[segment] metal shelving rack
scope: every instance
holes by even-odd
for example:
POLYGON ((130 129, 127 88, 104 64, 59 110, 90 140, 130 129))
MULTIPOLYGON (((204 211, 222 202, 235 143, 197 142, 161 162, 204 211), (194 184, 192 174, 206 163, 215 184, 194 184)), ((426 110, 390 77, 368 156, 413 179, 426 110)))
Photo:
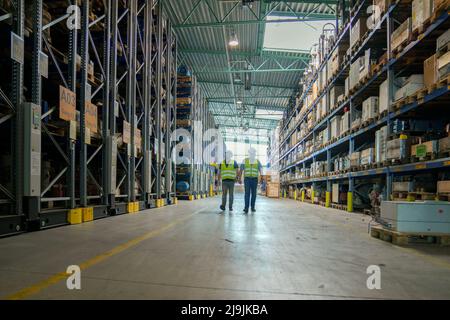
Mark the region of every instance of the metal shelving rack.
MULTIPOLYGON (((343 111, 347 105, 350 109, 350 118, 353 119, 354 108, 363 100, 368 97, 382 80, 388 79, 389 87, 388 101, 390 101, 387 115, 374 122, 368 126, 346 136, 333 143, 314 151, 311 155, 299 160, 294 160, 287 164, 285 159, 281 171, 287 174, 299 166, 305 167, 316 160, 326 160, 330 170, 332 155, 344 152, 352 153, 355 149, 355 144, 360 145, 364 139, 369 139, 375 130, 384 125, 389 125, 394 119, 403 117, 427 104, 438 101, 445 102, 449 95, 448 86, 435 90, 424 97, 420 102, 416 101, 406 105, 397 110, 392 110, 394 76, 404 71, 405 67, 404 62, 405 56, 411 56, 428 36, 434 39, 450 25, 447 12, 445 12, 425 30, 421 38, 411 42, 404 49, 401 54, 394 57, 391 49, 390 36, 394 29, 394 22, 405 18, 408 14, 403 6, 408 6, 408 2, 396 1, 391 4, 383 16, 375 29, 371 31, 356 51, 318 97, 308 111, 303 115, 301 119, 281 140, 280 150, 284 150, 279 158, 282 160, 295 153, 298 146, 315 137, 315 133, 326 128, 330 135, 330 119, 343 111), (298 129, 301 122, 305 121, 309 112, 314 112, 321 98, 328 93, 334 84, 342 84, 352 62, 370 46, 380 45, 380 38, 384 39, 386 48, 388 63, 365 84, 336 108, 332 110, 328 99, 327 104, 327 116, 314 126, 313 130, 300 139, 297 144, 286 149, 289 137, 298 129)), ((331 182, 336 181, 346 182, 348 189, 348 211, 353 211, 353 193, 358 179, 380 178, 385 182, 386 188, 384 198, 389 199, 392 193, 392 184, 395 176, 411 174, 448 168, 448 158, 417 163, 386 167, 317 178, 291 180, 282 182, 286 193, 289 186, 294 186, 296 190, 310 186, 314 187, 319 183, 324 184, 328 200, 331 192, 331 182)), ((348 40, 350 26, 354 23, 369 5, 369 1, 361 1, 355 5, 354 14, 341 32, 334 48, 341 43, 348 40)), ((328 55, 311 82, 306 87, 300 99, 304 99, 322 68, 326 68, 326 61, 330 56, 328 55)), ((282 127, 286 130, 289 123, 295 117, 298 110, 294 110, 282 127)))
POLYGON ((185 192, 179 192, 177 196, 181 199, 198 199, 214 195, 214 171, 211 165, 212 161, 211 155, 208 154, 204 157, 203 153, 211 141, 212 133, 208 130, 216 128, 212 114, 208 111, 206 99, 203 96, 196 79, 195 75, 191 75, 191 90, 191 98, 192 100, 189 119, 184 119, 191 121, 190 128, 185 128, 182 125, 180 126, 189 132, 191 136, 189 145, 190 153, 187 157, 183 152, 184 156, 190 159, 190 164, 183 164, 184 170, 180 173, 184 178, 187 173, 190 179, 182 179, 189 183, 189 189, 185 192), (185 172, 187 170, 190 172, 185 172))
MULTIPOLYGON (((2 52, 0 69, 6 81, 0 84, 0 130, 2 137, 2 151, 3 155, 0 165, 0 234, 8 234, 19 232, 23 229, 22 221, 23 209, 22 199, 23 195, 23 173, 20 169, 23 164, 23 149, 15 142, 22 140, 23 124, 23 95, 24 67, 23 63, 10 59, 8 51, 2 52)), ((0 19, 1 39, 7 43, 13 33, 24 40, 25 24, 25 9, 23 0, 13 0, 9 8, 0 8, 0 19)))
POLYGON ((1 9, 2 38, 9 41, 10 30, 24 40, 24 62, 19 63, 2 53, 5 67, 9 71, 11 88, 0 86, 1 92, 0 129, 3 135, 7 134, 11 166, 1 166, 1 175, 8 178, 0 182, 0 235, 67 224, 69 212, 92 212, 94 219, 129 212, 130 204, 134 204, 134 210, 161 206, 175 203, 175 166, 171 156, 176 143, 170 139, 176 122, 175 103, 176 89, 177 39, 162 2, 155 0, 56 1, 44 0, 23 1, 14 0, 9 11, 1 9), (72 92, 77 102, 71 100, 70 121, 61 117, 61 89, 63 93, 72 92), (69 5, 78 5, 80 16, 79 28, 68 28, 66 21, 73 16, 66 11, 69 5), (33 125, 32 135, 28 136, 27 117, 33 125), (23 169, 28 163, 33 174, 26 180, 27 171, 23 169))

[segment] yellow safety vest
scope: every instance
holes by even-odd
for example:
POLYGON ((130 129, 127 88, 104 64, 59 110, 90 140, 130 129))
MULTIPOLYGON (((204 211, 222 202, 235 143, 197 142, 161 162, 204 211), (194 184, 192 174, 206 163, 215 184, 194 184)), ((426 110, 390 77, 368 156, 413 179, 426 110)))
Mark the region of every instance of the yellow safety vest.
POLYGON ((259 164, 257 160, 254 164, 251 164, 249 158, 245 159, 244 167, 245 169, 245 177, 253 178, 257 178, 259 174, 259 164))
POLYGON ((225 162, 226 161, 222 161, 221 168, 220 167, 222 180, 228 179, 231 180, 235 180, 237 175, 237 170, 236 170, 234 161, 233 161, 227 165, 225 162))

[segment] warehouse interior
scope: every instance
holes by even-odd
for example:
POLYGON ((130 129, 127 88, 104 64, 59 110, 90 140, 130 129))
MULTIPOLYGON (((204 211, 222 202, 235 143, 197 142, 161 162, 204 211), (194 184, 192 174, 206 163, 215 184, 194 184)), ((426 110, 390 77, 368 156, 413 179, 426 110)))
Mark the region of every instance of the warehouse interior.
POLYGON ((401 299, 450 299, 450 111, 450 33, 450 0, 24 0, 0 0, 0 74, 0 237, 0 299, 194 299, 198 300, 401 299), (234 205, 230 203, 224 177, 226 170, 233 171, 234 205), (257 181, 256 207, 248 208, 249 179, 257 181), (253 153, 260 164, 251 176, 253 153), (230 170, 228 156, 237 163, 230 170), (219 206, 227 198, 230 207, 219 206), (79 281, 71 277, 81 273, 79 281))

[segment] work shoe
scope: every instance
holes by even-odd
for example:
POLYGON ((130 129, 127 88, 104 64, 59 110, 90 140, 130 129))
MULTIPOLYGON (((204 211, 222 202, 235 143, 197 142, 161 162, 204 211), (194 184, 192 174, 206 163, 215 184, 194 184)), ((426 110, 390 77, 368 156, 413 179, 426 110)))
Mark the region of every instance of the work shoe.
POLYGON ((233 210, 232 206, 231 208, 230 206, 229 211, 232 212, 233 210))
POLYGON ((225 206, 221 205, 220 208, 222 211, 225 211, 225 206))
POLYGON ((248 214, 248 209, 244 209, 243 212, 244 214, 248 214))
POLYGON ((254 208, 251 209, 252 212, 256 212, 256 209, 254 208))

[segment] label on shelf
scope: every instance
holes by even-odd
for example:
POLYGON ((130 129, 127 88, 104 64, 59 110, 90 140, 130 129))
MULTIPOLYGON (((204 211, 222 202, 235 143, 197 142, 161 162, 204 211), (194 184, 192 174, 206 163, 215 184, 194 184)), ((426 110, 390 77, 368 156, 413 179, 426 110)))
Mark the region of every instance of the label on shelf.
POLYGON ((68 121, 76 121, 76 94, 70 90, 60 85, 59 90, 59 118, 68 121))

